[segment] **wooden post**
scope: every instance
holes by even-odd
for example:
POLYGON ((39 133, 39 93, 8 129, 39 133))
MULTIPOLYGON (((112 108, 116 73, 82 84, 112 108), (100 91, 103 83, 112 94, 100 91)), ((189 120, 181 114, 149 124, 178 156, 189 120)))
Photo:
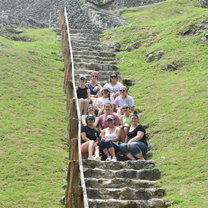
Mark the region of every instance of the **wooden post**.
POLYGON ((66 207, 69 208, 80 208, 83 206, 80 206, 82 201, 80 199, 81 193, 79 185, 80 181, 78 176, 79 172, 79 165, 78 161, 71 161, 69 164, 68 172, 67 176, 68 186, 67 184, 67 189, 65 194, 66 202, 66 207))

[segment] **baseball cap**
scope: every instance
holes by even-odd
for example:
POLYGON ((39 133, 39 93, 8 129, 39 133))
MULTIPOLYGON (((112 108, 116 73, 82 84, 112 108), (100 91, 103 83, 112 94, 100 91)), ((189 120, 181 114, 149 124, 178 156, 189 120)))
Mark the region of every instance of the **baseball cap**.
POLYGON ((89 114, 86 116, 86 120, 95 119, 95 116, 91 114, 89 114))
POLYGON ((86 76, 84 75, 80 75, 80 80, 82 78, 86 79, 86 76))
POLYGON ((106 120, 115 120, 114 116, 112 115, 108 115, 106 118, 106 120))

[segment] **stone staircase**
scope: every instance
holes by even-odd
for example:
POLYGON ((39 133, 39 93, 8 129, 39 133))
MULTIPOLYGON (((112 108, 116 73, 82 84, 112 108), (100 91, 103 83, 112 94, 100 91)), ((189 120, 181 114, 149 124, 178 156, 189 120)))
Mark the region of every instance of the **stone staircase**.
POLYGON ((154 161, 149 160, 143 161, 126 161, 108 162, 102 161, 84 160, 84 172, 87 191, 89 203, 90 208, 96 208, 100 207, 105 208, 161 208, 165 207, 165 202, 161 199, 158 198, 161 197, 165 194, 165 190, 157 187, 157 180, 161 177, 161 173, 158 168, 154 168, 155 164, 154 161))
MULTIPOLYGON (((161 177, 161 173, 159 169, 155 168, 155 162, 151 160, 139 161, 123 161, 123 157, 116 162, 112 162, 88 160, 83 160, 85 181, 86 185, 89 204, 89 208, 162 208, 166 207, 164 200, 160 199, 165 193, 165 189, 157 188, 158 184, 157 180, 161 177)), ((75 73, 76 84, 78 84, 80 74, 84 74, 90 76, 90 72, 95 71, 99 71, 99 80, 100 84, 106 83, 109 78, 109 73, 118 70, 114 53, 101 46, 99 35, 104 28, 95 21, 94 23, 92 16, 86 17, 88 25, 83 27, 73 26, 70 30, 72 45, 75 73)), ((99 9, 99 16, 102 17, 102 11, 99 9)), ((98 14, 98 10, 96 9, 95 13, 98 14)), ((104 15, 106 18, 106 11, 104 15)))
POLYGON ((100 45, 100 40, 99 35, 102 31, 97 31, 86 29, 76 30, 78 29, 72 29, 71 31, 70 29, 72 43, 73 55, 75 70, 75 80, 79 80, 79 76, 80 74, 84 74, 89 76, 91 71, 98 71, 99 73, 99 81, 103 84, 107 81, 109 77, 109 73, 112 71, 117 71, 118 67, 116 66, 115 55, 113 52, 110 52, 103 49, 100 45))

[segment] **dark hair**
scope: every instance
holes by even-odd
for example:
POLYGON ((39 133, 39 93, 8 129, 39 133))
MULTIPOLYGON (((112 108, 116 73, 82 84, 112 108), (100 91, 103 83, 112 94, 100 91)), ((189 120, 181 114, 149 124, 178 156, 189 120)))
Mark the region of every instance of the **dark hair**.
POLYGON ((139 120, 138 112, 135 110, 131 116, 132 118, 134 116, 138 118, 139 120))
POLYGON ((114 73, 117 78, 118 80, 118 72, 112 72, 111 71, 109 80, 111 83, 111 77, 114 73))

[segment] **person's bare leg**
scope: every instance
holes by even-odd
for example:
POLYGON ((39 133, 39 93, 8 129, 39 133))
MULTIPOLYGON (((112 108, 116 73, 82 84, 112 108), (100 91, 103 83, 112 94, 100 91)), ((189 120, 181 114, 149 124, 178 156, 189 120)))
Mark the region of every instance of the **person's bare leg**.
POLYGON ((103 151, 104 153, 107 157, 110 156, 110 155, 107 148, 106 147, 103 151))
POLYGON ((83 99, 79 99, 79 104, 80 110, 80 114, 83 115, 83 99))
POLYGON ((99 146, 95 145, 94 147, 95 151, 95 157, 99 157, 100 155, 100 153, 99 146))
POLYGON ((112 147, 108 149, 112 157, 116 157, 115 152, 115 151, 114 147, 112 147))
POLYGON ((84 100, 83 101, 83 114, 86 115, 87 114, 88 100, 86 99, 84 100))
POLYGON ((130 153, 125 156, 131 160, 136 160, 134 156, 130 153))
POLYGON ((91 158, 93 155, 94 150, 94 146, 95 142, 92 140, 89 141, 88 150, 88 156, 91 158))

